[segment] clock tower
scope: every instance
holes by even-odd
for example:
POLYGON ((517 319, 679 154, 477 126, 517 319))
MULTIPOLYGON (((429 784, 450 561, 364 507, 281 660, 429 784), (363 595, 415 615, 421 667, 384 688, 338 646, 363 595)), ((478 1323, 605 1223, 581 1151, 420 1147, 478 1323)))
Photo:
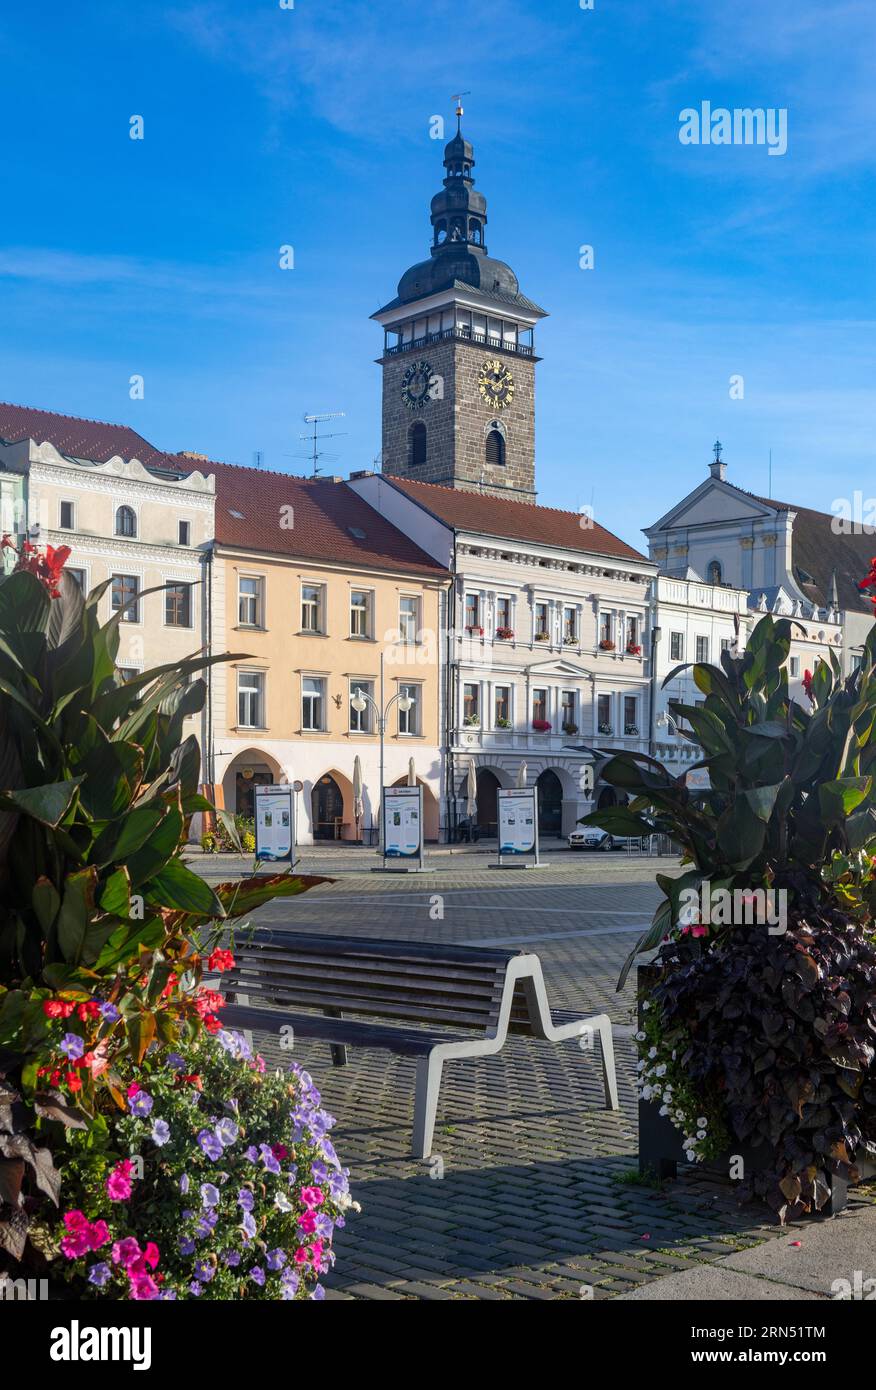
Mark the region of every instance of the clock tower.
POLYGON ((457 107, 457 135, 445 146, 443 188, 431 200, 432 245, 429 259, 412 266, 400 279, 397 296, 372 317, 384 328, 382 436, 382 469, 385 474, 531 502, 535 500, 534 355, 533 332, 545 311, 521 293, 516 275, 507 264, 488 256, 485 237, 487 200, 473 185, 474 147, 461 135, 461 107, 457 107))

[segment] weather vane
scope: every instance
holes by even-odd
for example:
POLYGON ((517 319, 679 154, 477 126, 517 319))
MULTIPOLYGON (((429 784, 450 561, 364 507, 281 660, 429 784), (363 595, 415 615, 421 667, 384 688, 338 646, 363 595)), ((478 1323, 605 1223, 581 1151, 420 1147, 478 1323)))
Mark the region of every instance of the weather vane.
POLYGON ((723 449, 720 441, 717 439, 713 447, 715 456, 715 461, 719 463, 723 449))
POLYGON ((461 127, 461 118, 464 113, 464 109, 462 105, 462 98, 471 92, 462 92, 452 95, 452 99, 455 104, 455 112, 458 124, 458 134, 461 127))

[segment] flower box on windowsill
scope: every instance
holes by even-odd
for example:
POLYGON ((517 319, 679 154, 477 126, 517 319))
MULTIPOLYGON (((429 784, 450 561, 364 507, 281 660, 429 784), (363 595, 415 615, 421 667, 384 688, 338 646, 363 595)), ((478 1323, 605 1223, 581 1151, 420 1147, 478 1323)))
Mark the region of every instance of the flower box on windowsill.
POLYGON ((563 645, 572 646, 578 646, 578 638, 573 635, 566 635, 563 639, 563 645))
POLYGON ((577 734, 579 730, 577 723, 571 722, 566 722, 562 724, 562 729, 565 734, 570 735, 577 734))
POLYGON ((498 640, 508 641, 509 640, 513 640, 515 633, 513 629, 509 627, 500 627, 496 629, 495 635, 498 640))
POLYGON ((480 721, 479 716, 469 715, 464 717, 463 723, 467 727, 472 728, 476 728, 480 727, 480 721))
POLYGON ((495 726, 497 730, 509 730, 513 727, 510 719, 502 718, 497 718, 495 722, 495 726))
POLYGON ((640 644, 634 643, 628 643, 626 647, 626 653, 633 656, 640 656, 642 653, 642 648, 640 644))
POLYGON ((483 637, 484 631, 483 627, 476 625, 466 625, 465 631, 468 635, 478 637, 483 637))
POLYGON ((547 733, 551 732, 552 726, 549 721, 540 719, 533 719, 532 724, 533 730, 540 733, 547 733))
POLYGON ((639 736, 639 727, 633 724, 628 724, 624 726, 624 736, 639 736))
POLYGON ((537 642, 547 642, 550 640, 549 633, 541 631, 534 633, 534 640, 537 642))
POLYGON ((610 736, 613 732, 612 725, 603 723, 598 726, 598 731, 600 735, 606 735, 610 736))
POLYGON ((608 638, 604 638, 600 640, 599 645, 600 650, 607 651, 613 651, 617 648, 615 642, 608 638))

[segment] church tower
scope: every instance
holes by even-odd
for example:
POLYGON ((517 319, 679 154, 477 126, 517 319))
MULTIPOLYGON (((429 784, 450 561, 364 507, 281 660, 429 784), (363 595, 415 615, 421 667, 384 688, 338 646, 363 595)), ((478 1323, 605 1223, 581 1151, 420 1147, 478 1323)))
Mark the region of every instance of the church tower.
POLYGON ((457 134, 445 147, 443 188, 431 200, 433 237, 430 258, 411 267, 400 279, 397 297, 372 316, 384 329, 382 437, 382 467, 385 474, 530 502, 535 501, 534 356, 533 331, 546 311, 520 293, 517 277, 508 265, 489 256, 486 245, 487 201, 473 184, 474 149, 461 133, 462 107, 457 107, 457 134))

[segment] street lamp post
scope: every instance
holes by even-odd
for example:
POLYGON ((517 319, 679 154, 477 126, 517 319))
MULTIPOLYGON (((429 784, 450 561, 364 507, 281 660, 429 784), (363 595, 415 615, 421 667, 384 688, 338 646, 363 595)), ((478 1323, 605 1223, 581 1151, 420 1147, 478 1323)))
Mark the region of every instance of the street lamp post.
POLYGON ((388 716, 394 704, 398 704, 399 710, 406 713, 410 710, 414 702, 410 696, 400 690, 385 703, 384 698, 384 656, 381 651, 380 660, 380 704, 368 693, 357 687, 350 700, 352 708, 362 714, 369 705, 374 709, 380 740, 380 794, 379 847, 383 846, 382 803, 384 780, 385 731, 388 716))

